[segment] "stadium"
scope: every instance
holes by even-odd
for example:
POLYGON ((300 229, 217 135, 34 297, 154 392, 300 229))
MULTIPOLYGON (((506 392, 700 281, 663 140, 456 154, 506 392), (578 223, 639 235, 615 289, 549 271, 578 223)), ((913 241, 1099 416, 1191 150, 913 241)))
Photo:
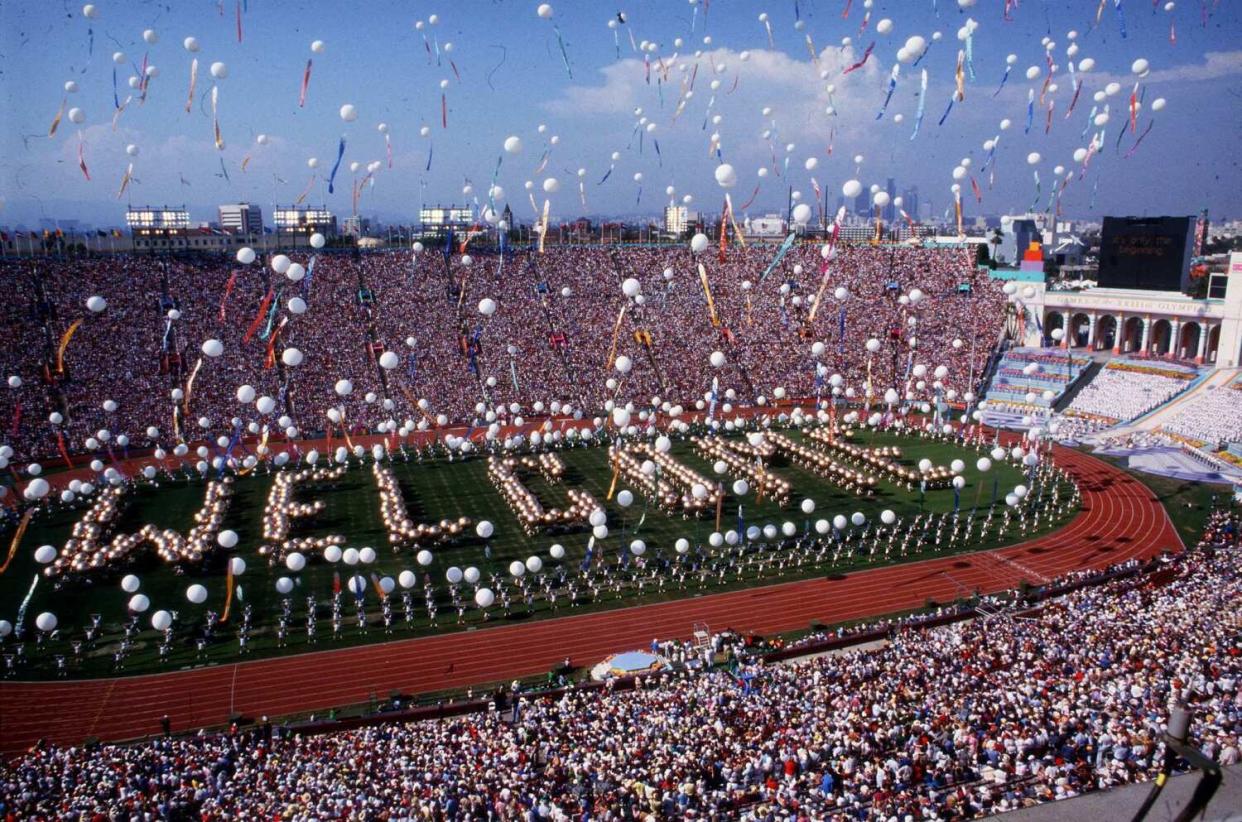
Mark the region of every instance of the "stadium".
MULTIPOLYGON (((1073 236, 1062 208, 1089 209, 1074 186, 1122 151, 1103 142, 1107 114, 1069 172, 1058 165, 1047 207, 1040 177, 1059 92, 1070 116, 1094 61, 1031 67, 1048 129, 1021 135, 1038 208, 968 224, 1001 137, 953 169, 950 209, 921 214, 917 187, 897 195, 865 158, 783 145, 799 127, 763 107, 763 138, 730 127, 728 94, 786 71, 819 71, 831 124, 879 58, 849 42, 817 50, 811 32, 905 28, 878 122, 900 82, 918 89, 915 140, 929 83, 909 80, 924 59, 952 62, 933 21, 879 19, 884 2, 817 15, 795 3, 788 22, 803 55, 776 46, 775 7, 743 36, 731 11, 691 1, 676 40, 623 43, 642 16, 616 12, 597 56, 587 57, 573 8, 476 9, 500 22, 533 17, 542 66, 516 72, 571 82, 585 64, 637 72, 643 105, 620 116, 626 149, 589 160, 544 129, 503 125, 486 146, 440 134, 473 114, 494 79, 468 58, 481 23, 420 18, 406 35, 440 80, 424 143, 399 144, 406 117, 391 109, 368 137, 388 154, 367 164, 354 104, 317 100, 343 73, 321 39, 311 43, 294 110, 328 122, 335 157, 297 164, 312 180, 296 202, 277 157, 293 138, 262 132, 235 158, 221 135, 220 98, 234 105, 227 64, 201 59, 198 36, 168 46, 124 4, 74 9, 65 24, 87 57, 48 134, 84 125, 84 90, 108 89, 111 123, 66 137, 76 187, 92 181, 87 159, 123 144, 122 185, 102 203, 126 229, 9 228, 0 235, 0 421, 0 811, 6 818, 711 819, 1229 818, 1241 807, 1242 581, 1242 250, 1199 216, 1105 217, 1089 243, 1073 236), (208 121, 210 141, 197 146, 174 125, 153 166, 204 153, 231 198, 274 194, 273 227, 251 202, 218 205, 219 222, 194 227, 190 207, 137 204, 169 169, 147 168, 142 123, 175 114, 208 121), (464 205, 420 205, 418 222, 377 230, 364 215, 378 181, 429 184, 435 153, 465 176, 464 205), (669 181, 662 219, 597 216, 586 201, 622 186, 669 181), (189 67, 189 100, 170 100, 153 67, 160 53, 189 67), (758 142, 759 173, 739 184, 731 140, 758 142), (697 110, 693 152, 679 153, 678 117, 697 110), (724 200, 716 213, 691 212, 685 190, 724 200), (775 185, 777 212, 747 211, 775 185), (95 42, 105 32, 138 61, 95 42), (709 48, 717 35, 754 51, 709 48), (122 104, 116 66, 134 94, 122 104)), ((253 32, 286 38, 283 14, 237 2, 221 52, 242 73, 284 62, 254 53, 253 32)), ((1140 106, 1149 63, 1114 43, 1104 50, 1138 78, 1128 112, 1134 154, 1165 104, 1140 106)), ((975 3, 958 2, 963 24, 948 110, 974 96, 975 3)), ((210 14, 177 10, 178 26, 222 25, 210 14)), ((22 168, 5 167, 6 183, 21 193, 22 168)), ((539 111, 570 120, 558 97, 539 111)))

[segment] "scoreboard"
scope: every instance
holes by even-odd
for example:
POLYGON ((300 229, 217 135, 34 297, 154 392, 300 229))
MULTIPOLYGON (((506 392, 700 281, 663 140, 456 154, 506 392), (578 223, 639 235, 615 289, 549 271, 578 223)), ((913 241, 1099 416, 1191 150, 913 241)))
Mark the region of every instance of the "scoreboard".
POLYGON ((1147 218, 1125 217, 1105 217, 1103 223, 1097 281, 1100 287, 1184 292, 1189 286, 1189 273, 1196 221, 1195 217, 1165 217, 1147 218))

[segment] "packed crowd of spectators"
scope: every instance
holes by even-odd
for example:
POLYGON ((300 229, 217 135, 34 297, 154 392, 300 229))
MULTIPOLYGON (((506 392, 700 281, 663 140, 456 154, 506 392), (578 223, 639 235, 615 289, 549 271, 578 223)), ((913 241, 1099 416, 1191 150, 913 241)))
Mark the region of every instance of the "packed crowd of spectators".
POLYGON ((1173 434, 1203 443, 1212 448, 1223 447, 1226 443, 1242 442, 1242 392, 1223 385, 1198 392, 1180 405, 1161 426, 1164 430, 1173 434))
POLYGON ((169 817, 350 818, 617 818, 844 818, 860 820, 972 818, 1150 779, 1161 766, 1163 725, 1175 704, 1192 711, 1191 742, 1224 765, 1238 762, 1242 714, 1242 658, 1237 617, 1242 591, 1236 514, 1215 512, 1197 549, 1167 562, 1157 573, 1124 577, 1049 601, 1033 619, 993 618, 935 628, 902 628, 886 646, 776 666, 741 658, 728 668, 704 666, 650 677, 634 690, 569 690, 557 697, 522 700, 515 710, 318 735, 168 738, 130 747, 68 748, 38 746, 0 772, 0 812, 22 817, 156 814, 169 817))
MULTIPOLYGON (((861 394, 869 367, 877 393, 904 379, 912 361, 949 368, 944 386, 961 394, 971 390, 1003 321, 1004 295, 996 282, 978 273, 966 249, 841 247, 814 322, 808 316, 821 279, 819 246, 799 246, 763 280, 774 251, 769 248, 730 249, 723 263, 714 253, 695 260, 686 248, 558 248, 532 253, 445 255, 439 251, 319 255, 310 275, 294 283, 259 261, 247 267, 225 258, 158 258, 124 255, 82 260, 0 260, 0 280, 12 297, 0 309, 0 369, 9 387, 0 387, 0 416, 17 461, 57 454, 59 433, 70 451, 81 451, 92 436, 105 448, 144 447, 174 440, 173 389, 185 389, 196 361, 203 360, 175 428, 188 437, 228 435, 232 418, 284 422, 306 432, 323 430, 328 406, 342 407, 348 425, 373 429, 384 420, 469 420, 481 402, 492 408, 557 400, 591 411, 616 394, 643 403, 656 395, 692 408, 718 377, 722 394, 732 389, 745 402, 783 387, 791 397, 830 392, 825 374, 817 378, 812 342, 824 341, 823 364, 861 394), (243 384, 274 406, 268 415, 237 399, 243 384), (624 377, 609 367, 615 334, 615 353, 629 357, 634 368, 624 377), (620 284, 629 277, 641 282, 640 300, 625 297, 620 284), (298 348, 304 357, 295 367, 281 360, 285 348, 298 348), (202 357, 207 339, 223 343, 220 357, 202 357), (710 309, 696 267, 704 264, 712 298, 710 309), (353 392, 342 398, 334 389, 340 379, 351 380, 353 392), (380 368, 382 352, 396 354, 395 369, 380 368), (92 296, 106 299, 104 311, 87 310, 92 296), (478 310, 485 298, 498 306, 489 317, 478 310), (864 344, 873 337, 883 346, 869 357, 864 344), (713 351, 726 355, 721 368, 709 363, 713 351), (605 386, 608 376, 622 379, 617 390, 605 386), (833 295, 840 286, 850 292, 843 302, 833 295), (915 288, 925 296, 913 303, 906 298, 915 288)), ((307 254, 294 254, 296 261, 310 268, 307 254)))
POLYGON ((1117 451, 1130 451, 1151 449, 1177 444, 1170 437, 1158 431, 1130 431, 1125 433, 1103 436, 1096 441, 1100 449, 1107 449, 1117 451))
POLYGON ((1115 424, 1113 421, 1096 417, 1076 416, 1069 416, 1059 415, 1048 428, 1057 441, 1065 443, 1071 442, 1075 443, 1080 442, 1082 438, 1104 430, 1111 427, 1115 424))
POLYGON ((1190 384, 1190 380, 1128 369, 1107 367, 1097 373, 1093 380, 1074 397, 1067 409, 1072 413, 1116 422, 1133 420, 1165 402, 1185 389, 1190 384))

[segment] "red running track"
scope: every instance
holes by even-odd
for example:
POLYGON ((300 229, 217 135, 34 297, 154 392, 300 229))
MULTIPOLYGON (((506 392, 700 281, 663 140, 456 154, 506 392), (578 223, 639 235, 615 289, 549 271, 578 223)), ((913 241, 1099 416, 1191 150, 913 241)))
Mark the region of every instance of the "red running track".
POLYGON ((160 716, 168 714, 175 730, 225 724, 230 713, 277 716, 364 702, 374 694, 383 699, 392 691, 422 693, 544 673, 569 655, 577 664, 591 664, 611 653, 648 645, 652 638, 688 638, 694 623, 765 634, 806 628, 814 620, 829 624, 923 606, 928 597, 944 601, 957 597, 959 584, 986 592, 1000 591, 1036 574, 1052 577, 1074 570, 1099 567, 1136 557, 1146 558, 1182 544, 1162 505, 1146 485, 1099 459, 1059 447, 1055 459, 1076 478, 1083 492, 1082 511, 1072 522, 1052 534, 1007 548, 866 570, 839 577, 797 581, 670 602, 457 633, 153 675, 68 682, 0 682, 0 753, 16 753, 42 737, 59 744, 78 744, 90 735, 106 740, 131 739, 158 732, 160 716))

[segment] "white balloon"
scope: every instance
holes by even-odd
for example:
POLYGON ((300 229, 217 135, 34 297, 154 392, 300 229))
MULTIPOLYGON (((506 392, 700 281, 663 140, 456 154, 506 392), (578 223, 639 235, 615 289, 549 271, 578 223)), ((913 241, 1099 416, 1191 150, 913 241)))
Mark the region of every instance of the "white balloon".
POLYGON ((339 111, 339 115, 342 120, 346 122, 354 122, 357 118, 357 108, 352 104, 343 104, 339 111))
POLYGON ((737 183, 737 174, 732 165, 725 163, 717 166, 714 172, 715 179, 719 186, 723 188, 733 188, 737 183))
POLYGON ((192 584, 186 590, 185 594, 188 601, 194 604, 202 604, 207 599, 207 590, 202 584, 192 584))
POLYGON ((45 479, 39 477, 30 481, 23 492, 24 497, 31 500, 40 499, 44 497, 48 494, 50 487, 48 483, 45 479))

